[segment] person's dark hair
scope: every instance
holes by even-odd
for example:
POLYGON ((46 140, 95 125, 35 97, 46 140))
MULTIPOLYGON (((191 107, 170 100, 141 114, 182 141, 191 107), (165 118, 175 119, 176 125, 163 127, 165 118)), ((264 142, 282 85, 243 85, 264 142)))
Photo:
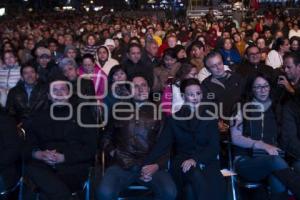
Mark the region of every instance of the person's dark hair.
POLYGON ((194 46, 198 47, 199 49, 203 48, 205 51, 205 47, 204 44, 200 41, 195 41, 193 42, 192 42, 190 46, 191 46, 191 48, 194 46))
POLYGON ((214 51, 209 52, 204 58, 203 62, 205 66, 206 68, 207 66, 207 61, 212 58, 218 56, 223 60, 222 56, 219 51, 214 50, 214 51))
POLYGON ((284 54, 283 59, 284 60, 288 58, 292 58, 294 63, 296 66, 300 64, 300 57, 298 53, 294 52, 288 52, 284 54))
POLYGON ((270 28, 266 26, 263 28, 263 33, 268 32, 266 31, 270 31, 271 33, 271 28, 270 28))
POLYGON ((32 60, 25 63, 26 64, 21 65, 20 72, 21 76, 23 76, 23 73, 24 69, 28 68, 32 68, 35 72, 36 73, 38 73, 38 70, 36 66, 32 60))
POLYGON ((126 72, 123 66, 121 65, 116 65, 112 67, 108 75, 108 86, 110 87, 113 83, 114 82, 113 79, 114 74, 119 71, 123 71, 125 74, 126 72))
POLYGON ((106 54, 109 55, 109 51, 107 47, 105 46, 100 46, 97 50, 97 55, 100 49, 106 49, 104 50, 108 53, 106 54))
POLYGON ((290 43, 291 45, 294 41, 298 41, 299 47, 298 48, 298 52, 300 48, 300 37, 296 36, 294 36, 290 38, 290 43))
POLYGON ((232 34, 232 39, 234 44, 236 42, 234 38, 235 35, 238 35, 242 41, 242 39, 240 33, 236 32, 237 33, 232 34))
MULTIPOLYGON (((245 93, 243 95, 243 103, 249 102, 253 100, 254 96, 253 89, 253 85, 256 79, 259 77, 265 79, 269 84, 271 89, 272 87, 272 82, 270 77, 265 74, 261 73, 257 73, 253 76, 249 77, 249 80, 248 78, 245 86, 245 91, 244 89, 245 93)), ((272 96, 270 90, 270 97, 272 96)))
POLYGON ((232 34, 229 32, 232 32, 228 29, 230 28, 226 29, 222 32, 221 37, 223 37, 225 33, 229 33, 230 36, 232 34))
POLYGON ((4 51, 4 47, 7 45, 10 45, 12 47, 12 51, 16 51, 15 45, 10 41, 7 41, 3 43, 1 47, 1 51, 4 51))
POLYGON ((192 69, 195 68, 197 69, 198 68, 194 65, 186 63, 183 63, 176 73, 175 76, 175 82, 184 80, 187 74, 189 74, 192 69))
POLYGON ((248 51, 252 48, 256 48, 259 49, 257 45, 253 44, 250 44, 245 50, 245 55, 248 55, 248 51))
POLYGON ((49 38, 48 41, 48 48, 50 44, 53 43, 57 46, 59 45, 58 41, 57 40, 53 38, 49 38))
POLYGON ((12 51, 4 51, 2 54, 1 58, 4 63, 4 58, 5 54, 10 53, 17 59, 18 59, 16 52, 12 51))
POLYGON ((186 88, 189 86, 194 85, 198 85, 201 89, 201 85, 199 80, 194 78, 188 78, 190 79, 185 79, 181 82, 180 87, 180 92, 183 93, 184 93, 186 88))
POLYGON ((138 43, 136 44, 140 44, 140 41, 138 37, 134 37, 130 38, 129 44, 130 43, 135 43, 132 41, 137 41, 138 43))
POLYGON ((176 55, 177 57, 177 55, 181 50, 185 50, 185 47, 182 45, 176 45, 174 48, 176 55))
POLYGON ((70 88, 70 85, 71 84, 70 81, 63 75, 62 74, 57 74, 55 77, 52 77, 49 79, 49 87, 48 87, 48 91, 50 93, 50 89, 51 89, 51 83, 55 82, 55 81, 63 81, 67 83, 70 83, 70 84, 67 84, 67 86, 70 91, 71 88, 70 88))
POLYGON ((84 54, 82 58, 82 62, 84 59, 91 59, 94 63, 95 61, 95 59, 93 55, 88 53, 86 54, 84 54))
POLYGON ((144 73, 137 72, 135 73, 134 73, 130 76, 129 81, 133 81, 133 79, 137 77, 141 77, 145 79, 150 89, 150 84, 149 80, 144 73))
POLYGON ((193 46, 195 46, 200 49, 203 48, 203 50, 205 50, 205 46, 202 42, 197 40, 197 41, 192 42, 187 48, 187 53, 188 57, 189 57, 192 50, 193 46))
POLYGON ((141 51, 142 49, 142 47, 138 44, 134 43, 130 43, 127 50, 127 53, 130 53, 130 49, 135 47, 140 49, 141 51))
POLYGON ((96 41, 97 40, 96 36, 92 33, 89 33, 86 37, 86 43, 88 43, 88 41, 89 37, 93 37, 96 41))
POLYGON ((231 41, 232 47, 231 49, 235 49, 235 45, 231 38, 224 38, 223 40, 222 38, 222 43, 221 48, 224 48, 225 42, 227 40, 231 41))
POLYGON ((113 37, 114 42, 116 39, 120 44, 121 40, 117 37, 113 37))
POLYGON ((104 32, 109 32, 109 29, 103 29, 101 32, 101 34, 104 34, 104 32))
POLYGON ((284 44, 285 38, 281 37, 279 38, 278 38, 274 41, 273 48, 273 49, 277 51, 281 48, 279 47, 282 46, 284 44))
POLYGON ((266 41, 265 37, 259 36, 256 41, 256 44, 258 40, 263 39, 266 43, 266 41))
POLYGON ((176 52, 174 48, 169 48, 165 49, 165 50, 163 54, 163 59, 167 56, 168 56, 177 60, 177 56, 176 52))

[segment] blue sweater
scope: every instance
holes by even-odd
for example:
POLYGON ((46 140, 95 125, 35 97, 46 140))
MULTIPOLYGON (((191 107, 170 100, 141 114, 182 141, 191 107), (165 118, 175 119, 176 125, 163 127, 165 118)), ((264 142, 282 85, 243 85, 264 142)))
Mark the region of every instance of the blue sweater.
POLYGON ((220 52, 223 58, 224 64, 227 65, 239 64, 241 62, 241 58, 237 50, 234 49, 228 50, 221 49, 220 52))

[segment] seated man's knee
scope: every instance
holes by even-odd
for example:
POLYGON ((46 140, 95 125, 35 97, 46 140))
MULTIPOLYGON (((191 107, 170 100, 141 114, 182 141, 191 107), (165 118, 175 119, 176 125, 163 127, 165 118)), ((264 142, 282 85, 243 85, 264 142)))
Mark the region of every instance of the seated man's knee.
POLYGON ((162 196, 163 198, 161 199, 170 200, 176 199, 177 194, 177 190, 175 184, 171 183, 170 184, 163 186, 162 196))
POLYGON ((100 184, 96 190, 96 194, 97 200, 110 200, 116 198, 116 194, 117 195, 115 190, 113 190, 115 189, 109 186, 104 184, 100 184))
POLYGON ((269 162, 270 167, 274 170, 279 170, 284 169, 289 167, 285 160, 279 156, 271 156, 269 162))

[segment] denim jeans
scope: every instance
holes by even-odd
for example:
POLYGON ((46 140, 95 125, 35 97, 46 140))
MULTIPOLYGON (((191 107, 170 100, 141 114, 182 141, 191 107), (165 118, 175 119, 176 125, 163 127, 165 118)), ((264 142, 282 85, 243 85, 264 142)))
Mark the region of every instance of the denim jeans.
POLYGON ((99 200, 114 200, 118 198, 119 193, 124 190, 133 183, 137 182, 142 185, 149 187, 153 191, 155 195, 155 199, 164 200, 172 200, 176 198, 176 187, 171 177, 167 172, 160 170, 153 174, 151 182, 145 182, 139 179, 140 177, 140 168, 136 167, 131 168, 130 170, 125 170, 119 166, 115 165, 110 167, 106 171, 102 180, 96 187, 96 198, 99 200))
POLYGON ((243 156, 237 160, 236 160, 235 164, 235 168, 238 174, 243 178, 249 181, 260 181, 267 178, 271 189, 271 193, 280 193, 285 191, 286 189, 285 187, 272 173, 278 170, 280 170, 285 169, 289 167, 285 160, 283 159, 279 156, 275 156, 267 155, 268 156, 253 157, 243 156))
POLYGON ((293 163, 293 167, 296 173, 300 174, 300 160, 297 161, 293 163))

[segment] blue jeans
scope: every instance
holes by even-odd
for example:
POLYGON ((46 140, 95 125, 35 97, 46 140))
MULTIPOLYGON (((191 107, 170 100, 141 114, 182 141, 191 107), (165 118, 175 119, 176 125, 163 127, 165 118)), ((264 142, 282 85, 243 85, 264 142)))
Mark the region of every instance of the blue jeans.
POLYGON ((153 174, 152 180, 149 182, 144 182, 139 179, 140 175, 140 169, 136 168, 135 169, 125 170, 119 166, 115 165, 108 168, 105 173, 102 179, 101 183, 96 186, 96 198, 99 200, 113 200, 117 199, 120 192, 124 190, 133 183, 137 182, 142 185, 146 186, 153 190, 155 195, 155 199, 164 200, 172 200, 176 198, 176 187, 171 177, 167 172, 160 170, 153 174))
POLYGON ((293 167, 296 173, 300 174, 300 160, 297 161, 293 163, 293 167))
POLYGON ((249 181, 260 181, 267 178, 271 189, 271 193, 279 193, 283 192, 287 189, 286 188, 272 173, 278 170, 280 170, 285 169, 289 167, 285 160, 283 159, 279 156, 275 156, 267 155, 268 156, 252 157, 244 156, 239 159, 235 162, 235 168, 238 174, 243 178, 249 181))

